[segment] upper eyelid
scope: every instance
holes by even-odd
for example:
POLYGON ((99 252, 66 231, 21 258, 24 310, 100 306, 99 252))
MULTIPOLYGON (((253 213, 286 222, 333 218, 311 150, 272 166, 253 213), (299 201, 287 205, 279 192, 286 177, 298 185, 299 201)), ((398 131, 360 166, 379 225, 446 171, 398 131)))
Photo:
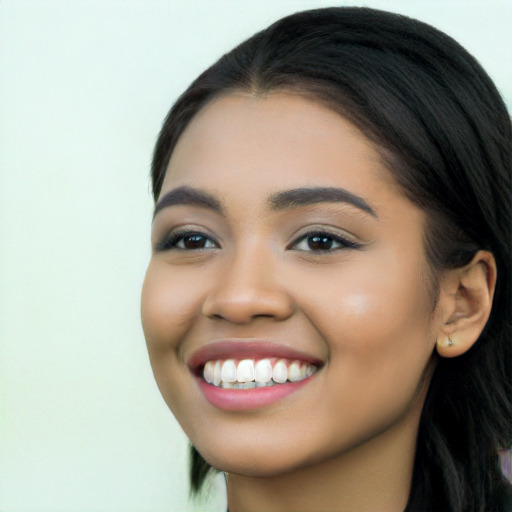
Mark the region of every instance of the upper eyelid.
POLYGON ((162 236, 157 237, 153 245, 153 250, 157 252, 164 250, 163 245, 167 243, 170 239, 174 238, 178 241, 182 237, 187 235, 198 234, 212 241, 216 245, 220 247, 220 244, 217 237, 214 236, 207 232, 204 228, 200 228, 184 227, 182 228, 178 227, 166 231, 162 236))
MULTIPOLYGON (((332 252, 344 248, 357 248, 361 247, 362 243, 351 239, 348 237, 326 231, 311 231, 300 236, 294 239, 287 247, 291 250, 298 245, 303 242, 306 238, 311 237, 317 235, 326 235, 331 238, 332 238, 334 242, 340 244, 340 247, 332 249, 327 250, 326 252, 332 252)), ((316 252, 315 250, 310 252, 316 252)))
POLYGON ((337 238, 344 240, 350 241, 356 243, 362 243, 358 237, 350 232, 344 229, 338 227, 330 226, 312 225, 299 230, 291 237, 291 241, 296 241, 305 237, 305 236, 317 234, 325 234, 337 238))
POLYGON ((159 229, 153 232, 153 238, 158 239, 163 239, 174 234, 200 233, 205 235, 209 237, 216 238, 211 232, 211 230, 199 224, 191 223, 184 223, 168 227, 164 229, 159 229))
POLYGON ((298 241, 303 240, 303 239, 308 237, 321 235, 328 236, 334 239, 351 241, 349 236, 345 236, 340 234, 331 232, 332 231, 320 230, 311 230, 296 237, 295 240, 298 241))

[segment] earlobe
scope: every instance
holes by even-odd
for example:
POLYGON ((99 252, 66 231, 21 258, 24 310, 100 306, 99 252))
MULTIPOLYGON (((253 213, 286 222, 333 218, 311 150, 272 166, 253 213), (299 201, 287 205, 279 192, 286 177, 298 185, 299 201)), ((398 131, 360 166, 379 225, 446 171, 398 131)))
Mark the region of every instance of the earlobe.
POLYGON ((470 263, 463 267, 450 271, 449 282, 452 293, 444 293, 444 309, 447 313, 443 325, 438 333, 436 341, 436 348, 439 355, 443 357, 456 357, 468 351, 478 339, 490 315, 497 275, 495 259, 489 251, 477 251, 470 263))
POLYGON ((442 357, 448 358, 460 356, 468 350, 469 350, 476 340, 468 343, 469 338, 465 338, 457 339, 455 334, 447 335, 442 332, 438 337, 436 343, 436 349, 439 355, 442 357))

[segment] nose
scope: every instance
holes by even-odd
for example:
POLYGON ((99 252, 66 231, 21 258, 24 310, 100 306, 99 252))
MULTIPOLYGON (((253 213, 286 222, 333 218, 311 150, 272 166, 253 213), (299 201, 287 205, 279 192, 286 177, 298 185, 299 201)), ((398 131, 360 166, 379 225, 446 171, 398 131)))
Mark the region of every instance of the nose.
POLYGON ((269 258, 264 256, 262 251, 253 251, 251 255, 240 255, 226 260, 225 265, 216 280, 205 299, 202 306, 202 313, 212 319, 221 319, 236 324, 248 324, 256 318, 266 318, 276 321, 284 321, 294 313, 294 302, 282 279, 278 274, 278 265, 269 258))

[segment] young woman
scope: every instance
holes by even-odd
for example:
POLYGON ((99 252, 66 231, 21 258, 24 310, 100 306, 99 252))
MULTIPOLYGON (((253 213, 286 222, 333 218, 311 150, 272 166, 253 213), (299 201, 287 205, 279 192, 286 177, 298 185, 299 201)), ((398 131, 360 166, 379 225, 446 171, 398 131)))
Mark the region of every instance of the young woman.
POLYGON ((495 87, 473 57, 449 37, 427 25, 405 17, 365 8, 330 8, 299 13, 280 20, 225 55, 194 82, 169 112, 156 145, 152 170, 155 213, 152 230, 153 251, 142 293, 142 319, 153 370, 162 395, 193 444, 192 486, 198 490, 211 466, 226 473, 229 511, 473 511, 506 510, 511 490, 499 468, 498 453, 512 446, 510 423, 511 338, 510 333, 511 126, 507 111, 495 87))

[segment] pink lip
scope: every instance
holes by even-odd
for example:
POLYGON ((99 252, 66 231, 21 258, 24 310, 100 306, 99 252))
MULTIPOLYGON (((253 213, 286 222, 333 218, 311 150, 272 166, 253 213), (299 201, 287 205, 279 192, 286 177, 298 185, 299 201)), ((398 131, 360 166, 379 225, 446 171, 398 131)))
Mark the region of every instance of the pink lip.
POLYGON ((290 382, 269 387, 256 388, 244 390, 226 389, 214 386, 209 384, 200 377, 197 377, 198 384, 206 399, 213 405, 224 410, 237 411, 248 411, 267 406, 287 396, 303 387, 313 379, 316 374, 299 382, 290 382))
POLYGON ((307 384, 315 377, 316 373, 310 377, 298 382, 290 382, 273 386, 241 390, 237 389, 226 389, 209 384, 202 378, 201 371, 206 362, 210 360, 243 359, 282 358, 290 360, 299 360, 320 367, 324 364, 322 360, 288 346, 270 342, 256 341, 223 340, 205 345, 192 354, 188 361, 188 366, 195 375, 200 389, 207 400, 213 405, 224 410, 237 411, 248 411, 269 405, 295 392, 307 384))

